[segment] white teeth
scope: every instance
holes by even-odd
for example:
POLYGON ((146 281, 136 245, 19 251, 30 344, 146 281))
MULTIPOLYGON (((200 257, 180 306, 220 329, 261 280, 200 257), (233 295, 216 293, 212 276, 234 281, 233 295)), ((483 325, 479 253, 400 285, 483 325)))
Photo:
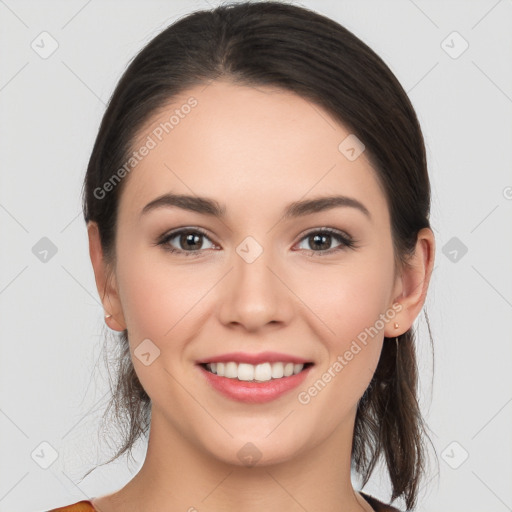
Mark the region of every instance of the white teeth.
POLYGON ((300 373, 305 365, 300 364, 277 362, 273 363, 267 362, 256 365, 245 363, 228 362, 226 363, 219 362, 217 363, 209 363, 205 366, 212 372, 220 376, 245 381, 258 381, 263 382, 289 376, 300 373))
POLYGON ((283 363, 277 362, 278 363, 273 363, 271 366, 271 374, 272 378, 280 378, 284 376, 284 367, 283 363))
POLYGON ((224 372, 224 376, 230 378, 237 378, 238 376, 238 371, 237 364, 234 362, 226 362, 225 365, 224 372))
MULTIPOLYGON (((249 381, 254 380, 254 366, 249 364, 242 363, 238 364, 238 369, 237 373, 233 376, 227 375, 225 372, 224 375, 217 373, 218 375, 230 378, 238 378, 238 380, 249 381)), ((236 365, 237 367, 236 363, 232 363, 236 365)))
POLYGON ((268 363, 258 364, 256 367, 254 373, 254 380, 259 381, 267 381, 271 380, 271 367, 270 363, 266 362, 268 363))
POLYGON ((293 373, 296 374, 303 370, 304 364, 294 364, 294 366, 293 373))

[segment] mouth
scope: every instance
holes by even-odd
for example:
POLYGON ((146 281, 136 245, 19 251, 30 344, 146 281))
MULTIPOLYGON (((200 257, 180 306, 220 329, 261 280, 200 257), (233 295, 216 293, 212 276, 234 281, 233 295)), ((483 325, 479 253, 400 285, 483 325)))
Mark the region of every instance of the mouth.
POLYGON ((270 402, 286 395, 290 396, 291 391, 305 382, 314 362, 296 363, 280 361, 266 362, 261 362, 255 365, 243 362, 229 361, 223 362, 206 362, 198 363, 197 367, 210 388, 229 399, 248 404, 261 404, 270 402))
POLYGON ((244 363, 233 361, 228 361, 224 362, 220 362, 198 363, 204 370, 219 377, 246 382, 265 382, 283 379, 302 373, 315 364, 312 362, 298 363, 279 361, 270 362, 270 361, 257 364, 244 363))
POLYGON ((275 400, 286 395, 290 396, 291 391, 304 383, 314 363, 301 357, 280 352, 265 351, 260 353, 232 352, 212 356, 196 361, 196 366, 210 388, 229 399, 250 404, 261 404, 275 400))

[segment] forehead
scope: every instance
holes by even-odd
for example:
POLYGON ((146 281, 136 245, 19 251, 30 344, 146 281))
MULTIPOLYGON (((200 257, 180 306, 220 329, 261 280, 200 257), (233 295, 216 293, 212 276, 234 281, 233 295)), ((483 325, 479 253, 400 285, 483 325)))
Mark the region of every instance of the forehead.
POLYGON ((345 141, 352 133, 316 104, 291 92, 269 87, 236 85, 228 82, 215 81, 207 85, 199 85, 185 91, 152 116, 139 131, 132 149, 136 152, 145 146, 151 149, 146 150, 129 173, 121 199, 120 211, 139 213, 145 204, 159 195, 170 192, 213 197, 235 208, 257 210, 294 201, 306 196, 337 193, 358 198, 379 215, 379 210, 387 210, 384 194, 369 160, 364 151, 354 160, 349 160, 343 150, 345 141))

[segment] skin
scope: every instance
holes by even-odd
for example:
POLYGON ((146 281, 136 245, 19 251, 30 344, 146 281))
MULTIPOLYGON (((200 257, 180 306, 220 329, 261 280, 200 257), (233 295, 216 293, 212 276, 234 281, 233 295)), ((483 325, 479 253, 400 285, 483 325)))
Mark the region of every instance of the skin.
MULTIPOLYGON (((230 510, 249 512, 340 510, 345 512, 373 510, 353 488, 350 479, 350 454, 357 403, 367 387, 378 363, 384 337, 396 337, 409 329, 423 306, 434 261, 434 235, 430 229, 421 229, 410 265, 395 275, 388 204, 365 152, 351 162, 337 148, 350 132, 321 108, 292 93, 271 88, 239 86, 222 80, 188 90, 145 124, 135 147, 191 95, 199 103, 130 173, 121 196, 116 239, 116 262, 110 267, 103 255, 95 222, 88 224, 91 262, 110 328, 119 331, 127 328, 135 371, 152 401, 151 430, 146 458, 140 472, 120 491, 92 500, 95 507, 103 512, 193 510, 208 512, 230 510), (304 384, 267 404, 247 404, 230 400, 208 386, 195 364, 198 359, 238 350, 255 353, 270 350, 301 356, 315 363, 304 384), (360 333, 398 302, 403 308, 306 406, 296 396, 320 378, 360 333), (227 207, 225 220, 174 207, 161 208, 140 216, 141 209, 157 196, 170 192, 211 197, 227 207), (299 218, 281 219, 284 206, 294 201, 335 194, 357 198, 370 211, 371 219, 355 208, 340 207, 299 218), (161 235, 180 227, 202 227, 208 234, 197 242, 202 251, 199 257, 172 254, 155 243, 161 235), (357 241, 357 248, 343 247, 335 237, 319 248, 305 231, 330 227, 349 234, 357 241), (146 367, 132 352, 147 337, 160 349, 160 356, 146 367), (235 250, 248 235, 261 245, 263 253, 249 264, 235 250), (236 454, 249 441, 262 453, 257 465, 248 468, 236 454)), ((186 252, 187 247, 176 237, 167 243, 186 252)))

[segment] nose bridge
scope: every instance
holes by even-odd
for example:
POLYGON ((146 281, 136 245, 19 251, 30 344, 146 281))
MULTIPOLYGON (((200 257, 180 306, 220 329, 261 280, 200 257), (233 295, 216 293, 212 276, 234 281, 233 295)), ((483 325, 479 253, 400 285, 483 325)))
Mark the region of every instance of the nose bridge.
POLYGON ((279 267, 271 247, 266 247, 252 236, 247 236, 236 248, 233 257, 233 269, 229 275, 229 282, 224 289, 222 301, 221 318, 224 323, 239 323, 252 330, 271 322, 282 321, 286 320, 289 313, 289 297, 286 297, 286 288, 275 274, 279 272, 279 267))

